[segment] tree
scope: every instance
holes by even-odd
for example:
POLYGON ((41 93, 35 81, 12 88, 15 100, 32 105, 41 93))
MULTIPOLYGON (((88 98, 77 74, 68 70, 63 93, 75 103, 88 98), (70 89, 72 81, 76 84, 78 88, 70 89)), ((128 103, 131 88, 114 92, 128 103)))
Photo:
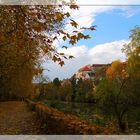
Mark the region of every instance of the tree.
POLYGON ((58 94, 57 96, 58 92, 58 90, 57 89, 52 82, 49 83, 47 83, 45 87, 45 95, 43 99, 52 100, 58 99, 57 98, 58 94))
POLYGON ((123 52, 126 54, 127 58, 128 71, 130 79, 129 84, 129 91, 134 94, 135 100, 135 104, 138 105, 139 105, 140 93, 140 27, 136 26, 135 28, 131 30, 131 32, 130 36, 129 36, 131 40, 130 43, 125 45, 123 49, 123 52))
POLYGON ((128 37, 132 40, 131 41, 129 44, 124 45, 123 52, 126 54, 127 58, 128 66, 129 70, 129 74, 130 74, 136 77, 140 77, 140 27, 136 26, 135 28, 131 30, 131 35, 128 37))
POLYGON ((88 98, 89 95, 90 97, 90 92, 93 92, 93 82, 89 79, 84 79, 86 80, 79 79, 79 81, 77 83, 76 87, 75 100, 78 101, 83 102, 87 102, 88 98))
POLYGON ((139 107, 140 92, 140 54, 140 28, 138 27, 133 28, 131 31, 130 39, 132 40, 128 44, 124 45, 123 51, 126 54, 127 58, 126 62, 122 63, 118 61, 113 62, 110 68, 108 68, 106 75, 106 79, 102 82, 100 84, 97 89, 98 98, 101 102, 107 106, 110 106, 114 112, 117 118, 120 129, 123 130, 124 128, 124 121, 126 114, 130 111, 133 106, 134 108, 132 109, 139 107))
POLYGON ((42 74, 40 74, 36 76, 35 76, 33 80, 34 80, 34 89, 35 87, 34 91, 34 95, 32 95, 31 96, 33 99, 35 95, 35 97, 36 99, 41 100, 45 97, 46 91, 46 87, 49 82, 50 82, 49 78, 41 73, 42 74))
POLYGON ((71 100, 74 101, 76 96, 76 79, 74 74, 70 80, 72 88, 72 95, 71 100))
POLYGON ((57 87, 58 88, 61 84, 60 80, 58 79, 60 78, 54 78, 53 83, 53 85, 57 87))
POLYGON ((127 92, 127 91, 129 76, 127 72, 127 69, 126 64, 121 62, 117 60, 116 62, 115 60, 107 70, 106 74, 106 78, 97 86, 96 93, 96 98, 100 104, 104 105, 107 108, 111 108, 109 109, 113 111, 113 113, 117 119, 120 130, 124 130, 125 128, 125 122, 124 122, 126 118, 125 119, 126 115, 131 105, 131 102, 134 100, 131 98, 133 95, 127 92))
MULTIPOLYGON (((51 59, 55 62, 58 62, 61 66, 64 65, 64 59, 72 58, 72 56, 66 56, 62 53, 58 53, 56 48, 52 43, 57 40, 61 37, 64 41, 68 40, 71 45, 74 45, 78 40, 83 39, 87 39, 90 37, 81 33, 82 30, 74 20, 70 18, 70 13, 66 11, 65 13, 62 5, 49 5, 45 6, 41 5, 27 6, 20 6, 14 5, 16 6, 1 6, 0 9, 0 68, 0 98, 6 98, 11 95, 15 94, 20 96, 19 94, 27 97, 28 95, 32 93, 32 80, 34 76, 40 74, 42 70, 39 65, 43 62, 42 58, 45 58, 46 60, 51 59), (70 33, 64 30, 65 24, 69 24, 75 29, 70 33)), ((70 4, 70 8, 74 10, 78 8, 75 4, 71 5, 70 4)), ((62 46, 65 48, 67 46, 62 46)))
POLYGON ((73 90, 72 92, 72 86, 70 81, 68 80, 65 81, 64 80, 61 86, 59 91, 59 95, 58 95, 60 100, 67 101, 71 101, 72 95, 73 90))

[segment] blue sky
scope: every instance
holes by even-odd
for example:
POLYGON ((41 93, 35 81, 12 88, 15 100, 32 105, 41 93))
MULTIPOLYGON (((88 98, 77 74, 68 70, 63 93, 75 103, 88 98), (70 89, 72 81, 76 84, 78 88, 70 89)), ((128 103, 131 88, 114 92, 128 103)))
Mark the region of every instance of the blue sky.
MULTIPOLYGON (((128 17, 122 14, 122 10, 114 9, 116 10, 110 11, 112 12, 107 12, 98 14, 95 18, 95 22, 91 25, 97 25, 97 31, 93 32, 92 31, 86 32, 84 33, 91 34, 89 35, 93 38, 87 41, 83 40, 78 43, 77 45, 86 44, 89 46, 87 47, 93 47, 93 45, 104 44, 102 43, 111 42, 116 40, 120 40, 123 39, 127 40, 129 39, 130 29, 131 29, 137 25, 139 25, 140 27, 140 14, 139 12, 135 13, 135 15, 128 17)), ((140 12, 140 6, 131 6, 132 9, 139 9, 140 12)))
MULTIPOLYGON (((118 59, 125 61, 125 56, 121 51, 123 45, 128 43, 129 41, 129 36, 130 32, 129 32, 134 26, 139 25, 140 27, 140 6, 86 6, 82 6, 79 11, 78 10, 75 14, 73 11, 72 15, 73 19, 79 23, 79 25, 89 27, 93 25, 97 25, 97 31, 84 31, 84 33, 89 34, 92 38, 89 40, 83 40, 79 41, 76 45, 71 47, 67 50, 60 49, 57 51, 63 52, 69 55, 74 55, 76 59, 70 60, 65 62, 65 66, 61 68, 58 64, 51 62, 46 63, 44 64, 45 68, 49 69, 51 71, 49 72, 45 72, 45 76, 46 75, 52 79, 56 77, 61 78, 59 79, 69 78, 81 67, 88 64, 99 63, 110 63, 115 60, 118 59)), ((69 28, 66 29, 70 30, 69 28)))

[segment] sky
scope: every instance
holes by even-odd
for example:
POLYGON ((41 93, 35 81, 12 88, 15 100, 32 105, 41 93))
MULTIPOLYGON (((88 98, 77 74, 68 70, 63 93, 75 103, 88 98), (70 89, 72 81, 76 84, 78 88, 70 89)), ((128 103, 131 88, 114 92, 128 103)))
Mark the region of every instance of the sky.
MULTIPOLYGON (((122 49, 124 44, 128 44, 130 41, 129 37, 130 33, 130 30, 136 26, 136 25, 140 26, 140 6, 133 6, 129 5, 121 6, 111 6, 113 5, 105 6, 97 6, 93 5, 85 6, 82 5, 78 11, 70 13, 72 14, 72 18, 80 25, 85 27, 89 27, 93 25, 97 25, 96 31, 84 31, 84 33, 88 34, 91 36, 91 40, 82 40, 78 42, 75 46, 71 46, 66 50, 58 47, 58 52, 63 52, 69 55, 72 55, 76 58, 69 60, 65 61, 65 65, 62 67, 58 65, 58 64, 51 61, 49 61, 43 64, 43 67, 49 70, 45 70, 44 73, 46 75, 52 80, 57 77, 62 80, 62 79, 69 78, 81 67, 88 64, 94 64, 101 63, 105 64, 110 63, 115 60, 120 59, 121 61, 125 61, 126 57, 125 56, 122 52, 121 49, 122 49)), ((67 30, 72 30, 68 27, 66 27, 67 30)), ((59 42, 58 46, 62 42, 59 42)), ((88 1, 90 0, 85 0, 88 1)))

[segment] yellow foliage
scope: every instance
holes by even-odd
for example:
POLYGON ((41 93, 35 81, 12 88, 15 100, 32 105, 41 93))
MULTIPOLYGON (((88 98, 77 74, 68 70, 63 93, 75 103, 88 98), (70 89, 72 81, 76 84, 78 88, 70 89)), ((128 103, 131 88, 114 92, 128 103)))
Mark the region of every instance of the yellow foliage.
POLYGON ((111 81, 111 79, 112 81, 114 77, 115 79, 115 77, 120 79, 121 80, 122 80, 128 77, 128 74, 126 68, 126 63, 120 62, 119 60, 115 60, 117 61, 114 61, 108 69, 107 68, 106 75, 107 79, 111 81))

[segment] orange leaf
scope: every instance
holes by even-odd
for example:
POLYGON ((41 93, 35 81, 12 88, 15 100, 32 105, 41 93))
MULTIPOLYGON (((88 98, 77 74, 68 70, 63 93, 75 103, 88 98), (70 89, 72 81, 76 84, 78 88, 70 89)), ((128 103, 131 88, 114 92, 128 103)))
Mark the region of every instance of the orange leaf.
POLYGON ((57 57, 55 56, 54 55, 52 60, 55 62, 57 61, 57 57))
POLYGON ((78 24, 73 20, 71 19, 72 22, 69 23, 76 28, 77 28, 78 24))
POLYGON ((64 64, 64 61, 62 61, 59 63, 61 66, 61 68, 64 64))
POLYGON ((72 4, 74 5, 70 5, 70 8, 73 9, 79 9, 78 5, 72 4))

